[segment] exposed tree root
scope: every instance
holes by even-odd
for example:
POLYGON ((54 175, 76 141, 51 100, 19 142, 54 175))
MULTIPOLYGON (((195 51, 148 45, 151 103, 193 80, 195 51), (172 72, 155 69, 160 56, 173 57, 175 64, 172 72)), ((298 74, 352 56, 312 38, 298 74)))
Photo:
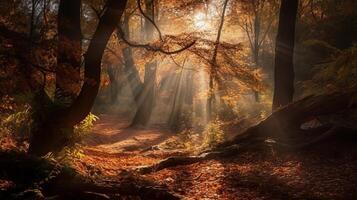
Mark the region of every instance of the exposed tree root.
POLYGON ((229 157, 236 155, 239 153, 246 151, 249 149, 256 149, 264 147, 262 146, 252 144, 250 145, 230 145, 230 146, 212 151, 204 152, 197 156, 178 156, 170 157, 161 161, 155 165, 142 167, 138 168, 137 171, 142 174, 146 174, 158 171, 164 169, 181 165, 188 165, 207 160, 229 157))
POLYGON ((151 199, 180 199, 180 197, 171 193, 164 188, 156 186, 137 177, 139 176, 131 175, 119 180, 105 181, 95 181, 89 178, 76 173, 72 168, 65 167, 55 162, 40 158, 33 157, 22 153, 12 152, 0 152, 0 179, 8 180, 15 183, 15 187, 11 188, 6 191, 0 191, 0 199, 43 199, 50 197, 54 199, 83 199, 87 200, 98 199, 119 199, 127 197, 138 197, 141 199, 151 199))
POLYGON ((323 141, 341 132, 352 132, 357 130, 357 91, 353 90, 342 93, 337 93, 315 96, 311 96, 295 102, 275 112, 265 120, 257 125, 247 129, 247 130, 233 139, 220 145, 212 151, 205 152, 197 156, 181 156, 171 157, 161 161, 155 165, 139 168, 138 171, 144 174, 158 171, 163 169, 180 165, 187 165, 206 160, 219 158, 233 156, 246 151, 271 146, 276 148, 291 149, 302 149, 323 141), (319 119, 322 125, 308 130, 302 130, 300 125, 312 119, 319 119))

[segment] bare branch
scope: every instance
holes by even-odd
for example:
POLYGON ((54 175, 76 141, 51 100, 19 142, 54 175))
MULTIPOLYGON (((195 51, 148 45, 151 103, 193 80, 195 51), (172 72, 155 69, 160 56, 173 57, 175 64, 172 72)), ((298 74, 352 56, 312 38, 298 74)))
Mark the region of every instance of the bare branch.
POLYGON ((179 50, 169 51, 165 50, 160 47, 156 47, 149 44, 138 44, 130 41, 125 37, 125 33, 124 32, 120 26, 117 26, 118 32, 120 36, 123 41, 124 42, 128 45, 132 47, 139 48, 143 48, 149 51, 159 52, 167 55, 176 54, 181 52, 193 46, 196 42, 197 41, 193 41, 187 45, 182 48, 178 49, 179 50))
POLYGON ((215 44, 215 48, 213 54, 213 59, 212 57, 213 63, 216 63, 216 59, 219 45, 221 36, 224 23, 225 16, 227 5, 229 0, 225 0, 223 8, 222 15, 219 28, 218 31, 217 38, 215 44))
POLYGON ((155 23, 153 19, 152 19, 148 16, 146 15, 141 6, 141 0, 137 0, 137 5, 140 12, 155 28, 157 31, 159 35, 160 40, 163 41, 162 34, 156 23, 155 23))
MULTIPOLYGON (((129 41, 129 39, 127 39, 123 30, 122 27, 118 25, 117 28, 119 34, 118 34, 121 38, 123 42, 132 47, 139 48, 143 48, 149 51, 158 52, 168 55, 177 54, 193 46, 196 42, 197 41, 193 41, 187 45, 186 44, 183 48, 172 51, 162 49, 161 47, 156 47, 149 44, 138 44, 134 42, 129 41)), ((140 0, 138 0, 138 8, 143 16, 147 18, 154 26, 156 28, 160 35, 160 40, 163 41, 163 39, 161 33, 161 32, 155 23, 155 22, 150 19, 150 21, 149 18, 143 11, 140 4, 140 0)), ((102 11, 99 12, 97 9, 92 6, 91 7, 96 14, 99 20, 102 11)), ((133 12, 136 10, 134 9, 132 12, 133 12)))

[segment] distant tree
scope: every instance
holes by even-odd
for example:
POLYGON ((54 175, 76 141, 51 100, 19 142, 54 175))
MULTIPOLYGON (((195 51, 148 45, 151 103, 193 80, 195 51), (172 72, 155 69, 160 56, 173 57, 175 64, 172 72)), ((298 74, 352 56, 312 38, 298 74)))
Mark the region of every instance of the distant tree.
MULTIPOLYGON (((127 79, 129 85, 132 91, 132 93, 134 97, 138 96, 141 90, 143 84, 140 78, 139 72, 135 65, 133 57, 132 47, 128 46, 122 50, 123 54, 124 62, 124 72, 127 79)), ((130 30, 130 26, 129 22, 132 15, 132 13, 126 12, 123 19, 122 25, 122 29, 127 39, 130 40, 131 35, 130 30)), ((119 39, 121 39, 120 33, 118 32, 119 39)))
MULTIPOLYGON (((235 7, 231 15, 231 20, 233 23, 237 23, 248 39, 249 48, 251 52, 252 61, 256 68, 262 67, 261 56, 265 43, 273 29, 276 19, 276 15, 278 11, 278 2, 275 0, 241 0, 239 1, 234 1, 235 7)), ((255 99, 257 101, 259 101, 259 92, 256 88, 254 91, 255 99)))
POLYGON ((214 44, 214 47, 210 64, 209 75, 209 92, 207 102, 207 109, 206 107, 209 120, 208 118, 209 122, 212 118, 213 110, 215 110, 214 105, 215 98, 214 93, 214 82, 218 80, 218 73, 219 67, 217 61, 218 52, 220 44, 223 29, 225 20, 225 16, 227 9, 227 7, 229 0, 225 0, 223 4, 223 9, 221 15, 219 26, 217 32, 216 40, 214 44))
POLYGON ((296 19, 298 7, 298 0, 282 0, 281 5, 279 19, 278 33, 276 41, 275 59, 274 80, 274 85, 273 110, 275 110, 292 102, 294 93, 294 68, 293 59, 295 40, 295 29, 296 19))
MULTIPOLYGON (((134 97, 138 107, 132 122, 132 125, 146 125, 149 121, 154 105, 155 101, 156 87, 156 79, 157 63, 155 60, 145 64, 145 70, 144 81, 141 88, 139 93, 134 97)), ((144 29, 144 34, 146 41, 152 41, 154 37, 154 24, 151 22, 155 22, 156 11, 158 10, 154 0, 145 0, 145 5, 147 18, 145 18, 144 29)))
POLYGON ((233 19, 237 18, 238 24, 245 33, 248 38, 253 61, 258 67, 260 64, 260 52, 264 41, 268 35, 268 33, 272 30, 272 26, 275 20, 275 15, 277 11, 277 4, 275 0, 248 0, 250 1, 244 0, 234 2, 237 4, 241 4, 239 8, 239 12, 233 19))

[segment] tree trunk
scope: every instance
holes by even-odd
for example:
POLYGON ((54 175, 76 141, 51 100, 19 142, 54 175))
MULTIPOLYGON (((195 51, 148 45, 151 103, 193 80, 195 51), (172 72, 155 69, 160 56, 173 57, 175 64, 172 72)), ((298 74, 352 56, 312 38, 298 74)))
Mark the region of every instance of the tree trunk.
POLYGON ((177 132, 185 128, 191 127, 190 119, 185 118, 187 113, 188 115, 193 108, 193 73, 183 68, 178 75, 175 75, 175 88, 173 98, 173 104, 168 122, 169 125, 172 130, 177 132))
POLYGON ((215 104, 214 87, 214 70, 212 65, 211 68, 209 75, 209 80, 208 97, 207 101, 206 108, 207 121, 210 122, 214 116, 213 116, 215 108, 214 102, 215 104))
POLYGON ((236 156, 247 151, 254 151, 258 150, 267 151, 266 147, 273 146, 278 147, 284 150, 299 150, 319 143, 325 141, 333 136, 339 136, 345 137, 349 135, 355 138, 357 127, 356 123, 357 117, 357 89, 352 89, 347 91, 321 95, 317 96, 310 96, 290 104, 275 112, 270 116, 258 124, 247 129, 240 134, 236 136, 231 140, 223 143, 211 150, 202 152, 197 156, 176 156, 167 158, 153 165, 138 168, 138 171, 143 174, 155 172, 167 168, 182 165, 188 165, 199 162, 212 159, 221 159, 225 157, 236 156), (305 130, 301 129, 301 125, 312 119, 319 119, 322 123, 320 127, 305 130), (269 143, 268 140, 275 140, 275 143, 269 143))
MULTIPOLYGON (((136 98, 139 94, 143 86, 140 77, 139 73, 135 66, 132 53, 132 50, 130 46, 129 46, 123 49, 123 56, 125 65, 124 70, 125 75, 127 78, 128 82, 133 94, 134 98, 136 98)), ((127 39, 130 39, 130 32, 129 23, 130 17, 129 15, 125 15, 124 19, 123 28, 124 33, 127 39)))
POLYGON ((225 15, 227 9, 228 1, 230 0, 225 0, 223 7, 222 13, 216 39, 212 57, 209 75, 209 92, 207 101, 206 110, 208 121, 208 122, 212 120, 213 114, 216 110, 215 99, 214 89, 215 90, 214 86, 214 82, 217 81, 218 75, 217 73, 218 69, 217 57, 223 28, 224 25, 225 15))
MULTIPOLYGON (((156 72, 157 64, 156 60, 146 64, 145 67, 145 72, 144 83, 139 94, 135 96, 136 102, 138 107, 131 125, 141 125, 146 126, 149 121, 155 102, 156 90, 155 86, 156 78, 156 72)), ((148 41, 152 41, 154 34, 154 26, 150 21, 146 19, 144 29, 145 27, 145 39, 148 41)), ((146 12, 148 17, 155 21, 155 11, 154 13, 155 8, 154 1, 149 0, 145 0, 146 12)))
POLYGON ((261 28, 260 13, 257 12, 259 11, 255 11, 254 16, 254 48, 252 49, 253 59, 253 60, 257 67, 258 65, 259 67, 259 53, 260 45, 259 47, 260 32, 261 28))
POLYGON ((293 99, 294 89, 294 71, 293 58, 295 39, 295 28, 296 18, 298 6, 298 0, 282 0, 281 5, 280 11, 278 33, 276 41, 275 60, 274 83, 275 85, 273 101, 273 110, 275 110, 290 103, 293 99))
POLYGON ((67 103, 71 103, 78 93, 80 89, 80 77, 81 55, 81 37, 82 39, 80 21, 81 17, 80 9, 81 11, 81 0, 61 0, 59 5, 58 16, 58 45, 57 56, 56 79, 56 90, 55 99, 60 101, 64 101, 67 103))
MULTIPOLYGON (((253 51, 253 60, 257 69, 259 66, 259 53, 260 47, 259 42, 261 25, 260 27, 260 15, 257 10, 256 12, 255 10, 254 27, 254 48, 252 49, 253 51)), ((259 97, 259 93, 256 89, 254 92, 255 101, 258 102, 260 101, 259 97)))
POLYGON ((280 141, 289 140, 295 136, 302 138, 305 142, 309 139, 302 133, 316 132, 321 133, 325 128, 330 129, 334 127, 339 127, 353 129, 357 129, 355 124, 356 118, 357 104, 356 100, 357 94, 357 89, 350 89, 343 92, 338 92, 314 96, 309 96, 288 105, 278 110, 259 124, 248 129, 242 134, 237 136, 231 141, 225 143, 224 145, 236 144, 252 138, 258 139, 259 137, 263 141, 269 138, 275 139, 280 141), (301 128, 303 124, 314 119, 318 119, 321 123, 321 127, 304 130, 301 128), (274 130, 272 131, 267 131, 268 130, 274 130))
POLYGON ((191 72, 187 71, 186 74, 187 72, 186 82, 187 80, 186 85, 186 92, 187 94, 186 93, 185 103, 191 106, 191 107, 193 106, 194 94, 194 76, 193 72, 191 72))
POLYGON ((102 57, 107 43, 116 27, 121 17, 126 5, 126 0, 119 1, 115 0, 107 0, 107 8, 100 20, 96 30, 90 43, 85 57, 85 64, 84 83, 81 89, 80 93, 74 102, 68 110, 66 117, 68 117, 66 121, 69 125, 74 125, 82 121, 89 113, 92 107, 98 92, 100 84, 101 64, 102 57))
POLYGON ((118 24, 126 5, 126 0, 119 1, 117 0, 108 0, 107 2, 106 9, 103 15, 100 19, 97 28, 89 45, 85 58, 85 64, 84 83, 78 96, 69 107, 49 113, 44 122, 38 125, 37 129, 32 130, 29 149, 29 154, 44 155, 49 152, 60 150, 67 144, 68 140, 72 135, 67 131, 74 128, 72 127, 82 121, 90 112, 98 92, 100 84, 101 66, 101 61, 106 45, 117 25, 118 24))
POLYGON ((143 84, 141 81, 139 73, 134 64, 131 47, 127 47, 123 50, 124 64, 125 62, 124 72, 128 81, 130 88, 131 88, 134 99, 138 96, 141 90, 142 90, 143 84))
POLYGON ((180 115, 182 111, 182 108, 184 100, 184 94, 182 78, 183 74, 183 69, 181 69, 180 73, 177 75, 175 75, 175 86, 173 98, 173 103, 169 119, 168 123, 171 129, 175 131, 178 131, 180 128, 180 124, 179 119, 180 121, 180 115))
POLYGON ((138 106, 137 111, 135 115, 133 120, 132 125, 142 125, 144 126, 148 124, 155 103, 156 91, 156 84, 155 86, 156 78, 156 62, 152 62, 154 63, 149 63, 145 65, 145 78, 144 82, 143 87, 140 92, 140 93, 136 99, 136 102, 138 106))
POLYGON ((117 66, 112 66, 114 65, 110 64, 107 69, 108 77, 109 75, 110 85, 110 102, 108 102, 112 105, 116 103, 118 99, 119 94, 121 90, 123 83, 121 76, 122 71, 121 67, 117 66))
POLYGON ((31 3, 31 9, 30 24, 30 34, 29 32, 30 45, 32 45, 34 35, 35 27, 35 20, 36 6, 38 2, 36 0, 32 0, 31 3))

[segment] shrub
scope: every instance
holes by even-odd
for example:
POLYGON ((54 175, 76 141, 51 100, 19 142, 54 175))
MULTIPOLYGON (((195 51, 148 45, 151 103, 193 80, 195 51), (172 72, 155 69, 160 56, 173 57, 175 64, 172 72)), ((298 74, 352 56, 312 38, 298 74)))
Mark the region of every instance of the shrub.
POLYGON ((193 115, 192 110, 190 106, 183 106, 182 108, 176 115, 172 121, 170 125, 172 130, 176 132, 179 132, 184 131, 191 128, 192 126, 193 115))
POLYGON ((208 124, 207 125, 203 133, 203 145, 202 143, 203 148, 211 148, 216 146, 224 141, 224 133, 222 129, 222 123, 219 119, 215 119, 217 120, 212 121, 208 124))
POLYGON ((342 90, 355 87, 357 86, 357 45, 354 45, 352 48, 346 49, 338 54, 340 55, 331 57, 331 62, 326 63, 318 65, 313 68, 314 74, 311 80, 304 81, 301 85, 305 96, 313 94, 323 93, 328 92, 342 90))
POLYGON ((11 134, 15 137, 19 139, 24 139, 29 138, 32 120, 31 117, 31 109, 29 106, 25 106, 20 110, 12 114, 11 114, 2 121, 1 125, 3 128, 1 129, 6 129, 11 134))
POLYGON ((94 122, 98 120, 100 118, 92 113, 90 113, 84 120, 74 127, 74 134, 77 139, 81 139, 84 136, 88 134, 89 134, 92 129, 94 125, 94 122))
POLYGON ((200 137, 198 133, 193 131, 194 130, 186 129, 178 134, 178 136, 180 140, 183 147, 190 151, 194 151, 197 150, 198 146, 200 143, 200 137))
POLYGON ((235 119, 239 117, 238 116, 235 110, 234 111, 234 107, 230 105, 225 105, 221 106, 218 110, 218 114, 219 118, 225 121, 230 121, 235 119))

